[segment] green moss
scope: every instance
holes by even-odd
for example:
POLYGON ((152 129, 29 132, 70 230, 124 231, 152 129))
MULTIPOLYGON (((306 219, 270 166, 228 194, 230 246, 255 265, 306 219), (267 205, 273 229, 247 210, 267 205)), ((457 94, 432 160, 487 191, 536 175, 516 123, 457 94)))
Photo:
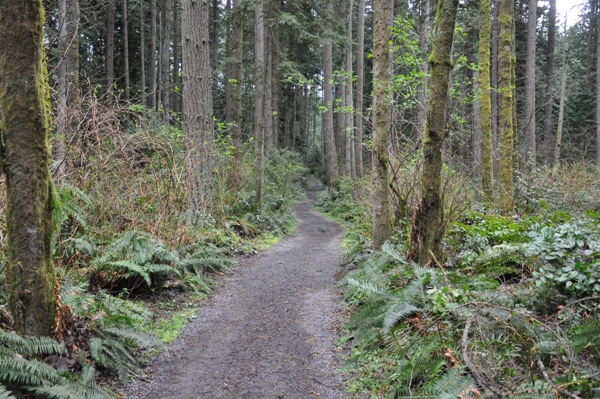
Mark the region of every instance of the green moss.
POLYGON ((195 317, 196 309, 188 308, 175 313, 169 318, 160 320, 150 331, 156 335, 161 342, 168 343, 176 339, 185 326, 195 317))

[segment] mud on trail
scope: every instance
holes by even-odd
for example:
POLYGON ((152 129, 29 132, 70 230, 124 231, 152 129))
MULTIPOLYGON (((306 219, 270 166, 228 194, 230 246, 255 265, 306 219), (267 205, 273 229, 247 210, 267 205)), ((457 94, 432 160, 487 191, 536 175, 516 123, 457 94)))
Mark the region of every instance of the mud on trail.
POLYGON ((154 363, 146 382, 137 382, 128 387, 125 397, 132 399, 299 399, 314 398, 341 399, 346 397, 338 370, 339 364, 336 344, 340 298, 336 290, 336 275, 342 268, 340 249, 343 231, 337 224, 319 215, 314 209, 317 185, 313 182, 308 192, 308 200, 295 206, 294 211, 299 225, 295 234, 284 239, 259 256, 243 260, 232 275, 225 278, 223 285, 199 311, 198 316, 154 363))

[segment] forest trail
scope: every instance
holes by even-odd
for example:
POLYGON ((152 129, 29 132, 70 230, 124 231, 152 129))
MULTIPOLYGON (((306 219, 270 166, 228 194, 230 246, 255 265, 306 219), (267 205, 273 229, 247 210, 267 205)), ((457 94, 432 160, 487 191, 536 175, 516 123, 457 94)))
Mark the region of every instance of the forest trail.
POLYGON ((128 388, 127 398, 164 399, 268 399, 344 398, 343 383, 338 371, 339 362, 334 341, 340 335, 337 331, 340 299, 336 289, 336 274, 342 270, 341 249, 343 230, 336 223, 321 216, 314 209, 318 186, 313 180, 307 192, 308 199, 294 207, 294 213, 299 225, 296 232, 258 256, 244 259, 234 273, 226 278, 223 285, 200 310, 196 319, 155 363, 147 382, 137 382, 128 388))

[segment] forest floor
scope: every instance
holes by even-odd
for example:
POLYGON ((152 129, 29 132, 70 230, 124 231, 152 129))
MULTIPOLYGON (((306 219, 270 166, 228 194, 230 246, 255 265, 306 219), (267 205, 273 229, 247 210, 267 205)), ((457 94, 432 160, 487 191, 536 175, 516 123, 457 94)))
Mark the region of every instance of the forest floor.
POLYGON ((303 399, 317 397, 330 399, 345 398, 342 378, 339 372, 339 350, 334 341, 340 336, 341 297, 336 289, 337 278, 342 274, 341 242, 343 238, 343 229, 334 222, 319 215, 314 209, 319 185, 313 180, 307 192, 308 199, 294 207, 294 213, 298 223, 297 231, 258 256, 242 259, 234 271, 223 279, 223 283, 199 311, 197 317, 165 351, 151 362, 146 380, 133 382, 122 394, 122 398, 169 399, 303 399))

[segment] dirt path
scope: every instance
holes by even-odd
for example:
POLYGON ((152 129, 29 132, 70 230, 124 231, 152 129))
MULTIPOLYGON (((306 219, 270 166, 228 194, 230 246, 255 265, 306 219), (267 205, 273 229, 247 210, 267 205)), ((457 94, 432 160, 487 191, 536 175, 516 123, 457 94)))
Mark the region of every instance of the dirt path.
POLYGON ((308 192, 308 200, 294 207, 299 226, 295 234, 283 240, 262 255, 244 260, 238 269, 199 312, 198 317, 170 347, 168 353, 159 358, 154 367, 156 371, 146 383, 138 383, 130 386, 127 398, 166 399, 266 399, 345 398, 338 370, 337 349, 333 341, 338 337, 336 330, 336 319, 339 309, 339 297, 336 292, 336 273, 341 271, 340 243, 344 233, 337 224, 319 215, 314 209, 317 186, 314 182, 308 192))

